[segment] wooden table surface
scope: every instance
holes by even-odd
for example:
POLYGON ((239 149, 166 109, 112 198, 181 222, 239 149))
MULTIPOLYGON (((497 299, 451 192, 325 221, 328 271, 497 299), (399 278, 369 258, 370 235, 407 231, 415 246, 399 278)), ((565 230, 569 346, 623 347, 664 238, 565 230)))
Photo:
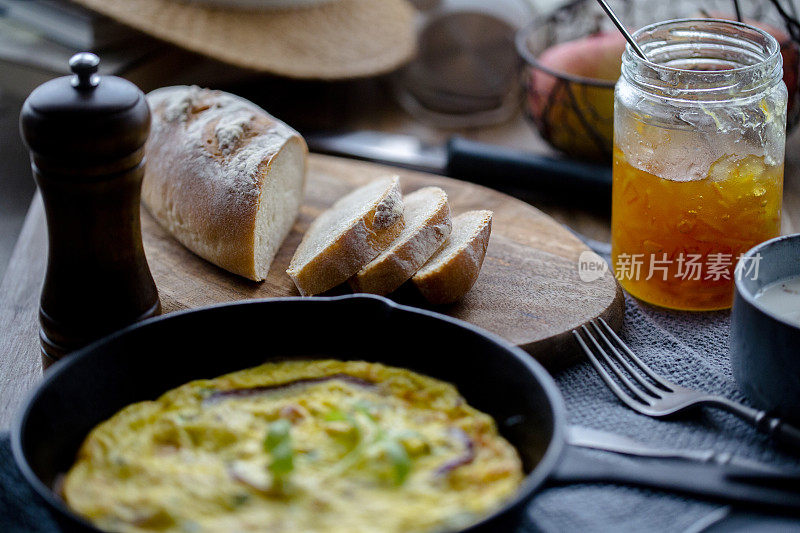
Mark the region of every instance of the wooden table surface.
MULTIPOLYGON (((41 377, 42 371, 37 352, 30 347, 38 344, 38 300, 46 262, 46 228, 41 201, 37 194, 32 202, 22 231, 4 278, 0 284, 0 429, 8 426, 25 394, 41 377)), ((430 141, 442 140, 455 133, 473 139, 541 153, 551 152, 520 116, 501 126, 459 131, 441 131, 419 124, 394 107, 389 107, 378 113, 363 113, 353 119, 346 127, 409 133, 430 141)), ((787 160, 785 180, 783 233, 800 232, 800 133, 796 133, 787 142, 787 160)), ((595 214, 578 209, 538 201, 534 196, 524 198, 559 221, 592 238, 607 241, 610 233, 608 216, 595 214)))

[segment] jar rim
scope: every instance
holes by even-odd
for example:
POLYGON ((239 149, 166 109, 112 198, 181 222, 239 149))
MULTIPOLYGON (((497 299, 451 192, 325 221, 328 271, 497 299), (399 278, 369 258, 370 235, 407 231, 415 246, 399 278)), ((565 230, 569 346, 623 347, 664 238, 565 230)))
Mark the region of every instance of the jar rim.
POLYGON ((699 18, 669 20, 648 25, 634 32, 633 36, 649 56, 646 60, 637 55, 628 43, 623 54, 621 77, 643 90, 665 98, 713 101, 725 101, 757 94, 781 82, 783 76, 782 59, 779 42, 766 31, 744 23, 722 19, 699 18), (683 68, 673 64, 708 62, 709 68, 683 68), (663 56, 663 63, 653 58, 663 56))
MULTIPOLYGON (((644 34, 663 27, 698 23, 703 24, 713 23, 732 26, 754 31, 764 37, 769 48, 769 54, 758 62, 740 67, 733 68, 718 72, 733 73, 756 69, 780 55, 780 45, 775 37, 762 29, 742 22, 724 19, 712 18, 679 18, 649 24, 635 31, 632 36, 638 43, 644 34)), ((682 69, 661 64, 641 57, 633 51, 630 43, 626 43, 625 50, 623 56, 629 55, 636 60, 644 63, 653 68, 660 70, 678 72, 695 72, 709 74, 715 72, 698 69, 682 69)))

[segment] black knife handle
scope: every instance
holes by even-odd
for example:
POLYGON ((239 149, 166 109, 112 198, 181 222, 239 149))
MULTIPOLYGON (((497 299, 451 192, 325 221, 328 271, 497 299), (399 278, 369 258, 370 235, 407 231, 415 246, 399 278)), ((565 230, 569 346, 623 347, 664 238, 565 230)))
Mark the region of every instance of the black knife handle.
POLYGON ((611 194, 611 170, 609 166, 548 157, 526 152, 473 141, 458 137, 452 137, 447 144, 447 175, 492 187, 511 187, 527 191, 542 192, 561 197, 608 202, 611 194))
POLYGON ((560 463, 547 482, 552 485, 562 485, 576 483, 617 483, 658 489, 688 494, 704 498, 796 514, 800 511, 800 495, 795 482, 794 490, 788 490, 780 475, 776 475, 776 483, 768 483, 768 477, 762 473, 757 475, 757 482, 749 483, 743 475, 729 475, 729 471, 739 474, 741 469, 722 465, 691 462, 679 459, 633 458, 627 457, 623 460, 608 460, 603 452, 592 452, 568 445, 560 463))

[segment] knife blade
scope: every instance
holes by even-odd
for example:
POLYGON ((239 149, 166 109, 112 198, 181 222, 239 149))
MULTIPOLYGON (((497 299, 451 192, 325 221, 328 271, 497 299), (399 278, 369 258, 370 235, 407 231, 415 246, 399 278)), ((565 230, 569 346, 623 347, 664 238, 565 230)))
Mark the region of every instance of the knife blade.
POLYGON ((410 135, 390 134, 374 131, 363 130, 339 133, 328 133, 322 132, 305 135, 309 149, 314 152, 343 156, 426 172, 443 174, 447 166, 447 152, 444 145, 430 144, 410 135))
POLYGON ((708 450, 692 450, 651 447, 626 437, 598 430, 572 426, 567 428, 567 446, 561 460, 547 482, 552 485, 564 485, 578 483, 612 483, 645 487, 687 494, 709 499, 784 512, 800 513, 800 472, 777 469, 769 465, 708 450), (625 462, 611 458, 611 453, 629 456, 625 462), (597 455, 596 451, 606 452, 597 455))
POLYGON ((609 483, 643 487, 691 495, 696 497, 756 508, 761 510, 777 511, 796 514, 800 513, 800 476, 793 474, 775 474, 758 471, 753 477, 745 479, 738 478, 735 473, 749 470, 729 464, 719 465, 674 458, 631 456, 623 462, 607 453, 602 453, 567 444, 560 461, 545 483, 551 486, 590 483, 609 483))
POLYGON ((732 454, 711 449, 687 449, 652 447, 625 436, 592 428, 577 426, 569 426, 567 432, 567 442, 574 446, 640 457, 681 459, 703 463, 723 465, 735 465, 754 472, 769 474, 785 474, 783 469, 757 461, 736 456, 732 454))
POLYGON ((412 136, 365 130, 361 131, 328 133, 320 132, 306 135, 306 140, 310 149, 315 152, 348 157, 449 176, 496 188, 512 188, 529 192, 538 192, 557 197, 564 197, 580 203, 587 201, 596 204, 610 204, 611 170, 609 166, 543 156, 527 152, 469 140, 459 137, 452 137, 444 145, 430 144, 412 136))

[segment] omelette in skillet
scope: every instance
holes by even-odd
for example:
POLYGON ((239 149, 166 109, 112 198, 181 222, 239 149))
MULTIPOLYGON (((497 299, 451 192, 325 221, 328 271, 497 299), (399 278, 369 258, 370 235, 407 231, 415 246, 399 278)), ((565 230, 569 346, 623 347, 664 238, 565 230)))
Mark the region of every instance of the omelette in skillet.
POLYGON ((209 380, 198 380, 169 391, 156 400, 132 404, 95 428, 86 439, 61 488, 68 505, 101 529, 112 531, 239 531, 355 533, 364 532, 435 532, 463 528, 492 512, 513 495, 524 477, 517 451, 499 435, 493 419, 468 405, 452 385, 403 369, 356 361, 319 360, 270 363, 209 380))

